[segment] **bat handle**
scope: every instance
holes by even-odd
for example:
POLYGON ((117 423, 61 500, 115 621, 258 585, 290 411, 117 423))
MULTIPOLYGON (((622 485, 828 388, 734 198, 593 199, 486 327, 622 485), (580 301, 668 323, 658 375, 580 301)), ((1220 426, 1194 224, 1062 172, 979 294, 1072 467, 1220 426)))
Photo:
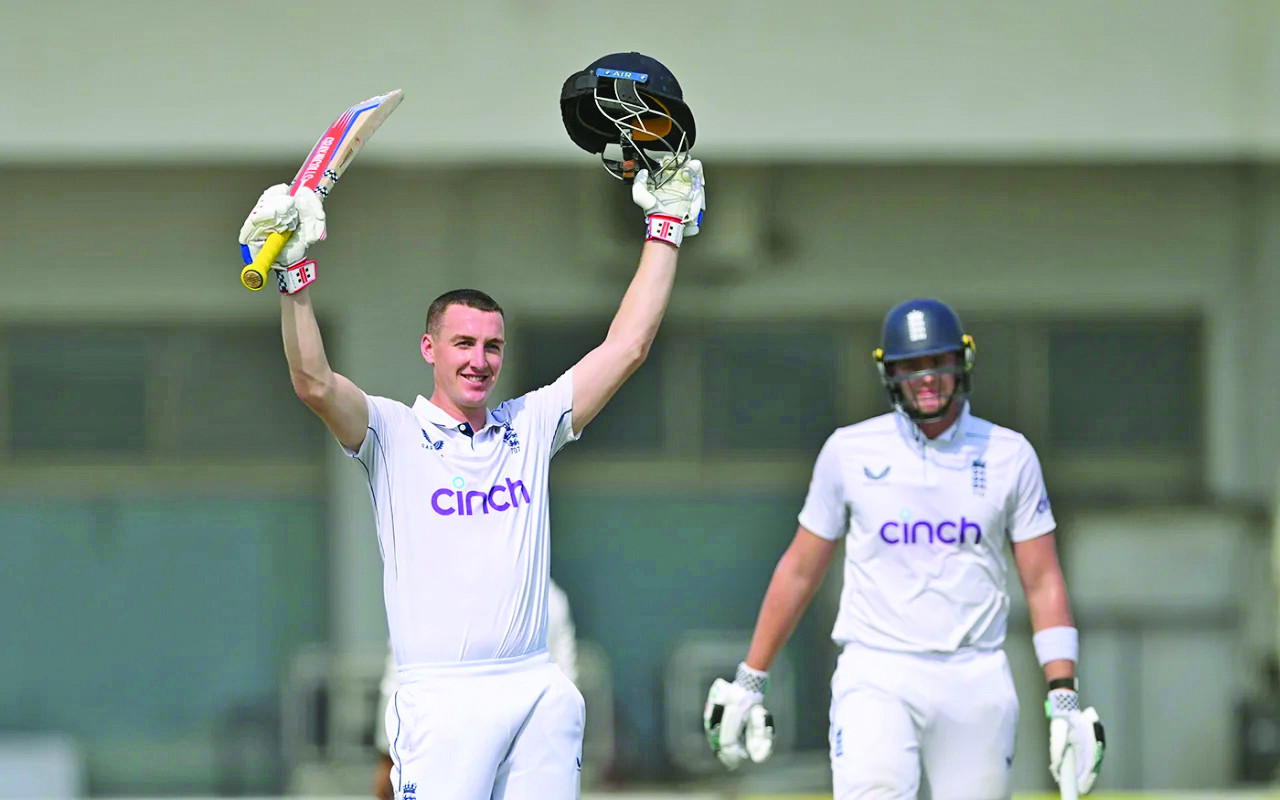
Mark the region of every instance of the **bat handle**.
POLYGON ((636 148, 627 141, 624 141, 621 146, 622 154, 622 162, 623 178, 627 180, 634 179, 637 172, 637 157, 636 148))
POLYGON ((1073 746, 1068 746, 1061 761, 1059 788, 1061 800, 1078 800, 1076 758, 1073 746))
POLYGON ((243 285, 251 291, 261 290, 266 284, 270 268, 289 239, 292 235, 292 231, 285 231, 280 233, 274 232, 269 235, 253 262, 242 269, 240 278, 243 285))

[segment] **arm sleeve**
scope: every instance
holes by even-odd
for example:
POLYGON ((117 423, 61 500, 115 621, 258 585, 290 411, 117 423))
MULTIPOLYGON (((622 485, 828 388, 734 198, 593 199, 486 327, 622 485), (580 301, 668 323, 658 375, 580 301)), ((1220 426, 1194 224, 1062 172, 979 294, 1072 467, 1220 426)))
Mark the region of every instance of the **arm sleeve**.
POLYGON ((1008 534, 1011 542, 1021 542, 1049 533, 1055 529, 1056 525, 1037 455, 1031 444, 1023 439, 1017 461, 1017 474, 1010 501, 1011 507, 1008 534))
POLYGON ((371 497, 376 508, 390 493, 391 468, 389 464, 391 452, 387 445, 393 440, 394 428, 402 417, 396 410, 404 407, 396 401, 381 397, 366 395, 369 420, 366 435, 359 449, 354 451, 340 444, 344 452, 364 466, 371 497))
POLYGON ((340 445, 346 454, 364 463, 366 467, 372 468, 376 458, 376 453, 382 442, 389 439, 390 428, 396 418, 394 407, 401 404, 387 398, 366 395, 368 414, 368 430, 359 450, 353 451, 344 445, 340 445))
POLYGON ((576 633, 567 596, 553 581, 550 586, 548 634, 548 648, 553 660, 573 683, 577 683, 577 660, 576 633))
POLYGON ((570 368, 553 383, 531 392, 504 405, 508 410, 521 435, 535 436, 539 442, 550 442, 549 454, 553 456, 566 444, 579 438, 572 430, 573 384, 573 372, 570 368))
POLYGON ((800 525, 822 538, 834 541, 844 536, 848 531, 849 512, 844 493, 840 466, 833 435, 825 443, 816 460, 806 500, 798 518, 800 525))

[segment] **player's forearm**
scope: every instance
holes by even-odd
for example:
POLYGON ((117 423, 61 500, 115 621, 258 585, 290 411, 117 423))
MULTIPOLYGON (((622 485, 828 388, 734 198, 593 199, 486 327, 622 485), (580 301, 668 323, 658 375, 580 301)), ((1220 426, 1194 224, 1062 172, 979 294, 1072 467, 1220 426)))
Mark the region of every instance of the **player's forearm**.
POLYGON ((333 372, 327 360, 320 332, 311 303, 308 289, 292 295, 281 295, 282 311, 282 330, 285 353, 295 391, 302 400, 309 404, 322 397, 333 387, 333 372))
POLYGON ((813 576, 791 564, 788 556, 784 554, 774 572, 759 613, 746 660, 746 664, 753 669, 767 671, 789 638, 821 584, 822 575, 813 576))
POLYGON ((648 241, 644 244, 639 265, 608 331, 606 343, 628 353, 637 364, 643 361, 656 335, 668 304, 676 273, 678 250, 671 245, 656 241, 648 241))
MULTIPOLYGON (((1066 587, 1060 571, 1054 570, 1041 575, 1026 587, 1026 594, 1033 633, 1051 628, 1066 627, 1073 627, 1066 587)), ((1051 661, 1044 665, 1046 680, 1072 677, 1075 673, 1075 664, 1072 660, 1060 659, 1051 661)))

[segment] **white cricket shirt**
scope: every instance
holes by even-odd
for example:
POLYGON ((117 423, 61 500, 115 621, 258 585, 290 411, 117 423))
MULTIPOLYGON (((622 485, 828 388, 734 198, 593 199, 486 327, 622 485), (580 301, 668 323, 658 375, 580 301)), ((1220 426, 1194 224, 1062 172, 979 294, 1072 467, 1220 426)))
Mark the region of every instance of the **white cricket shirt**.
MULTIPOLYGON (((568 599, 563 589, 553 579, 549 583, 548 624, 547 628, 548 650, 552 659, 570 681, 577 683, 576 634, 568 599)), ((375 745, 381 753, 390 753, 390 743, 385 718, 388 705, 400 684, 399 673, 394 654, 389 647, 384 666, 384 671, 379 684, 378 712, 374 724, 375 745)))
POLYGON ((835 430, 819 453, 799 524, 829 541, 846 536, 846 554, 841 602, 832 636, 839 645, 853 643, 894 651, 948 653, 964 649, 999 649, 1005 637, 1008 609, 1006 543, 1024 541, 1053 531, 1055 524, 1035 450, 1021 434, 971 415, 967 404, 957 422, 935 440, 928 440, 902 412, 894 412, 835 430))
POLYGON ((384 567, 384 595, 393 654, 398 665, 440 664, 514 658, 547 648, 549 559, 548 473, 551 457, 565 444, 578 438, 572 433, 572 369, 550 385, 504 403, 488 412, 484 428, 468 435, 469 428, 420 395, 412 408, 388 398, 368 396, 369 428, 359 452, 351 454, 364 465, 375 513, 378 539, 384 567))

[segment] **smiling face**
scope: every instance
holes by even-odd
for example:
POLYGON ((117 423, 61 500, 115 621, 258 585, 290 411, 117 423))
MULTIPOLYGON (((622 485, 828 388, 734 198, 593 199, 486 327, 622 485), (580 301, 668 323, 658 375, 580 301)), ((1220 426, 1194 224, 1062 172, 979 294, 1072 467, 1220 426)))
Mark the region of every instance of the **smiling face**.
POLYGON ((444 410, 466 418, 479 413, 482 419, 488 396, 501 370, 505 342, 503 315, 499 312, 482 310, 456 303, 447 306, 439 316, 439 320, 422 338, 421 351, 425 360, 432 365, 435 386, 431 401, 444 410))

